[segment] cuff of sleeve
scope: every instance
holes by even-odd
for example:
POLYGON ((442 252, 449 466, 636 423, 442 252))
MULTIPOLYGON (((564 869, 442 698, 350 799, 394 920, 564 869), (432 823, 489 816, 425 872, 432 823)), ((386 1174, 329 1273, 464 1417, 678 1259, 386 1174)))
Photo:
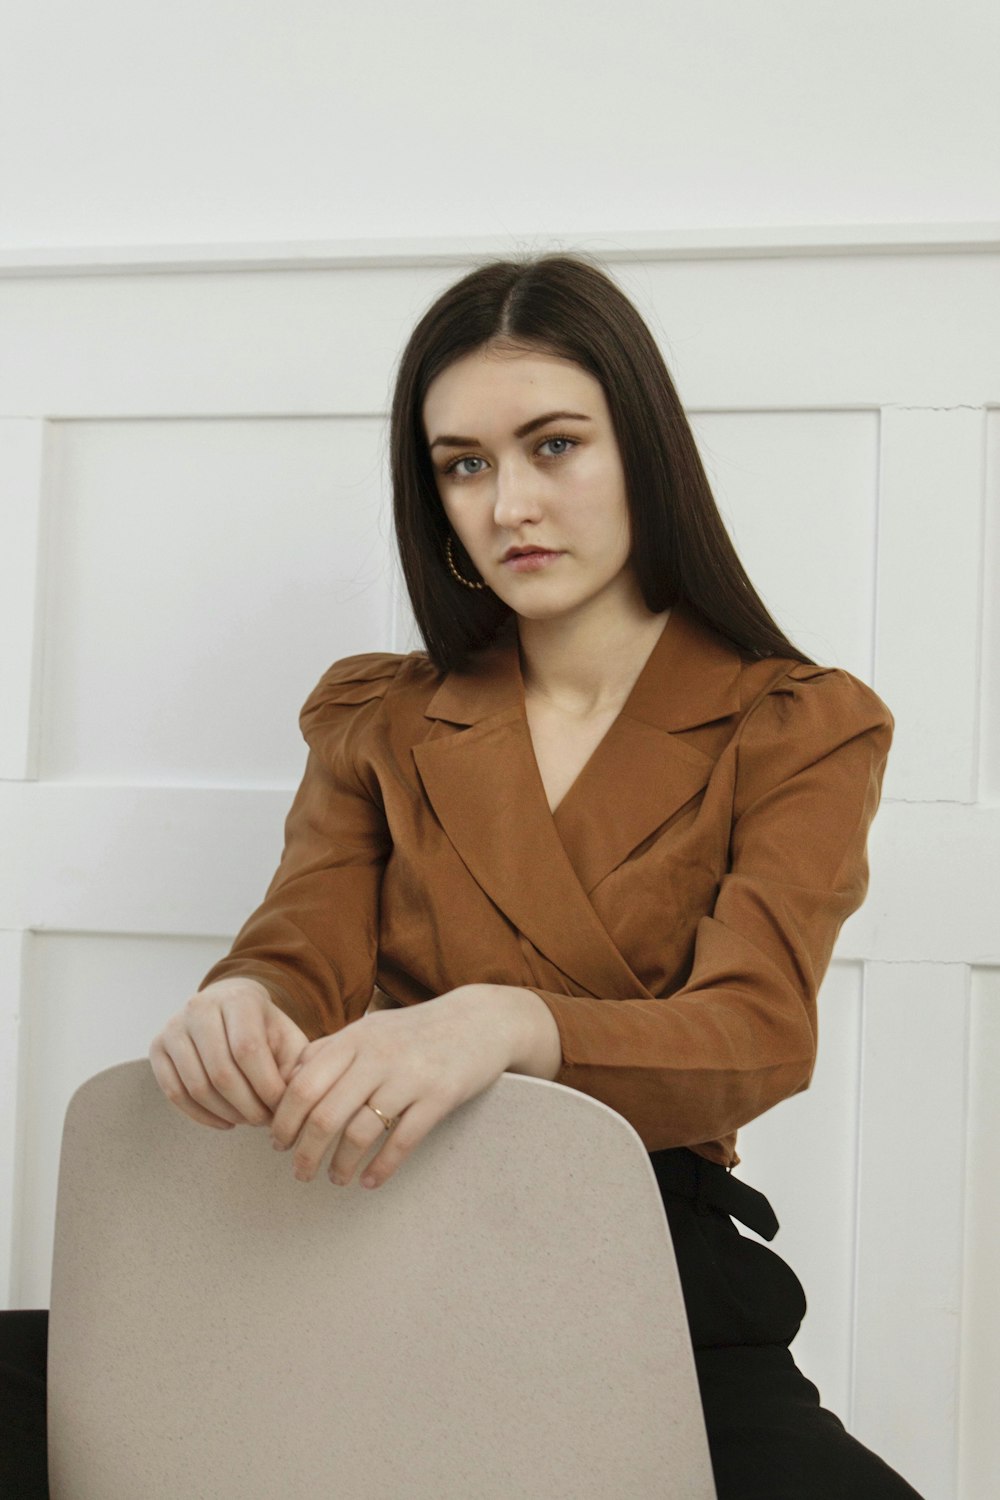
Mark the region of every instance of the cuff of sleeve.
POLYGON ((311 1040, 315 1040, 324 1034, 309 1003, 289 986, 286 976, 278 969, 244 960, 224 958, 211 969, 198 986, 199 992, 218 980, 241 977, 255 980, 265 988, 276 1006, 293 1020, 311 1040))
POLYGON ((575 1087, 575 1074, 579 1064, 572 1059, 576 1039, 573 1010, 580 1003, 578 998, 555 993, 525 984, 523 988, 538 996, 549 1008, 559 1032, 562 1060, 559 1070, 552 1081, 575 1087))

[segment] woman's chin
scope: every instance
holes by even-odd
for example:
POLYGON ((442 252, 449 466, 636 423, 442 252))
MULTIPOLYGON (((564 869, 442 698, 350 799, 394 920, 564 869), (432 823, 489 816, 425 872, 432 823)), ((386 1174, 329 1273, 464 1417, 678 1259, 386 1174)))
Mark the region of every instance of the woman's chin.
POLYGON ((539 622, 561 619, 573 613, 577 602, 563 599, 529 600, 522 597, 518 599, 505 599, 512 611, 521 619, 526 621, 539 622))

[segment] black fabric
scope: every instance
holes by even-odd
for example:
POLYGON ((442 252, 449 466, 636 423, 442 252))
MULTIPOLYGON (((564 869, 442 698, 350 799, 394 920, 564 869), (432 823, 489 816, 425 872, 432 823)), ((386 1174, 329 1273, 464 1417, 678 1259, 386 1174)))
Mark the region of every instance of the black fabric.
POLYGON ((801 1283, 790 1266, 771 1249, 741 1234, 726 1211, 704 1203, 665 1192, 663 1199, 677 1260, 694 1349, 727 1348, 736 1345, 791 1344, 806 1313, 806 1298, 801 1283))
MULTIPOLYGON (((847 1432, 839 1418, 821 1406, 817 1389, 797 1368, 788 1347, 805 1315, 806 1298, 796 1274, 773 1250, 739 1233, 728 1212, 714 1201, 729 1189, 722 1179, 731 1175, 687 1151, 652 1153, 681 1278, 719 1500, 922 1500, 915 1489, 847 1432)), ((45 1368, 48 1316, 44 1311, 0 1313, 0 1500, 47 1500, 45 1437, 45 1368)), ((736 1206, 768 1225, 774 1213, 764 1196, 747 1187, 750 1198, 738 1195, 736 1206)))
MULTIPOLYGON (((817 1388, 797 1369, 789 1348, 806 1313, 806 1293, 791 1267, 771 1249, 739 1233, 728 1211, 712 1202, 729 1191, 717 1173, 736 1181, 724 1169, 682 1149, 651 1154, 659 1185, 674 1245, 694 1351, 718 1500, 922 1500, 917 1491, 882 1460, 848 1433, 839 1418, 821 1406, 817 1388)), ((774 1216, 766 1197, 747 1188, 768 1210, 741 1196, 734 1202, 767 1225, 774 1216)))
POLYGON ((0 1500, 48 1500, 46 1438, 46 1370, 48 1311, 29 1311, 0 1312, 0 1500))
POLYGON ((918 1493, 877 1455, 850 1436, 837 1417, 820 1405, 818 1389, 800 1373, 788 1349, 777 1344, 695 1350, 695 1357, 718 1500, 922 1500, 918 1493))
POLYGON ((774 1239, 780 1226, 771 1204, 763 1194, 734 1176, 725 1167, 707 1160, 684 1147, 650 1152, 650 1158, 662 1195, 669 1193, 689 1198, 702 1206, 719 1208, 770 1242, 774 1239))

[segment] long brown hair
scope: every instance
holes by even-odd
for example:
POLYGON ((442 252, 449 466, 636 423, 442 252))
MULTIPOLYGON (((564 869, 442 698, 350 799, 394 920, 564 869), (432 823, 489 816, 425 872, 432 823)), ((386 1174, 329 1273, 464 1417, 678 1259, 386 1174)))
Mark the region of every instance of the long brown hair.
MULTIPOLYGON (((658 346, 641 315, 602 267, 581 255, 553 254, 492 261, 470 272, 442 293, 419 319, 400 357, 391 409, 390 442, 394 519, 401 563, 415 618, 432 661, 442 672, 461 667, 471 653, 490 642, 511 610, 488 588, 475 592, 458 585, 448 572, 445 549, 450 530, 437 490, 422 420, 425 393, 436 376, 456 360, 489 343, 537 350, 570 359, 599 380, 605 393, 622 460, 631 524, 631 561, 647 608, 658 614, 679 600, 751 659, 775 655, 815 664, 786 638, 756 592, 739 559, 717 507, 691 429, 658 346)), ((476 573, 457 537, 451 535, 455 561, 467 577, 476 573)))

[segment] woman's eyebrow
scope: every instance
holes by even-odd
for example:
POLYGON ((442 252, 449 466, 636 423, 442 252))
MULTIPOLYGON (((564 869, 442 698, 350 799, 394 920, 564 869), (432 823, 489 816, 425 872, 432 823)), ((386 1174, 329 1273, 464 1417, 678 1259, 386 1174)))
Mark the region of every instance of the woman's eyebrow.
MULTIPOLYGON (((548 422, 557 419, 569 419, 585 421, 593 420, 584 414, 567 411, 553 411, 532 419, 515 429, 514 435, 519 438, 523 437, 548 422)), ((453 435, 440 435, 433 440, 430 445, 431 450, 437 446, 459 447, 464 446, 483 446, 478 438, 453 435)))

